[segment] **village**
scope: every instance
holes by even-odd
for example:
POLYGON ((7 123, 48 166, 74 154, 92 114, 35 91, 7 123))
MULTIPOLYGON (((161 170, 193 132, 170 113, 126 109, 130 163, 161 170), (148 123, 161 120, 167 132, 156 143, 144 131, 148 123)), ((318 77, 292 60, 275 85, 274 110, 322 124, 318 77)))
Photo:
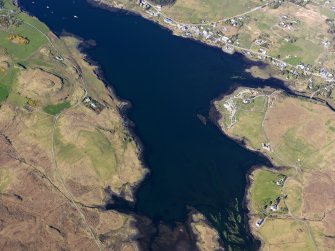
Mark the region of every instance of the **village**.
MULTIPOLYGON (((226 53, 232 54, 236 51, 242 53, 252 60, 265 62, 271 65, 279 72, 278 77, 287 81, 294 81, 298 80, 306 85, 306 91, 310 93, 311 97, 317 96, 331 100, 335 83, 335 69, 310 64, 302 62, 296 64, 288 63, 294 59, 275 57, 269 52, 274 43, 269 39, 269 35, 265 33, 260 34, 252 43, 250 48, 243 47, 239 37, 241 28, 249 23, 251 16, 247 14, 224 19, 218 21, 212 22, 204 20, 197 24, 189 24, 179 22, 168 16, 161 10, 165 8, 160 5, 155 5, 146 0, 139 0, 136 2, 144 14, 165 26, 169 27, 177 35, 198 40, 210 45, 221 48, 226 53)), ((282 14, 275 25, 284 31, 293 32, 299 24, 300 20, 288 14, 282 14)), ((254 9, 260 10, 267 7, 275 9, 280 7, 284 1, 280 0, 274 0, 254 9)), ((328 39, 324 39, 320 45, 326 50, 333 50, 332 42, 328 39)), ((295 42, 295 36, 285 36, 284 41, 291 43, 295 42)), ((334 28, 335 24, 333 20, 326 20, 330 31, 334 28)), ((300 5, 304 6, 310 2, 309 1, 295 1, 300 5)), ((330 5, 330 9, 335 9, 335 6, 330 5)))

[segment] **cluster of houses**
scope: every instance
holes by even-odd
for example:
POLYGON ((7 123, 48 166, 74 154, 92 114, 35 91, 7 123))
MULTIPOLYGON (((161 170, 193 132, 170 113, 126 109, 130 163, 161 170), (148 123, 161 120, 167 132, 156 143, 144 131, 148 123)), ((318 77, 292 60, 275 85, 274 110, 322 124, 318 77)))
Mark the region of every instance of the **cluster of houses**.
POLYGON ((331 46, 331 42, 328 40, 323 40, 322 43, 324 49, 329 49, 331 46))
POLYGON ((103 109, 104 107, 104 105, 100 103, 96 100, 91 97, 88 96, 83 99, 83 104, 87 107, 99 114, 103 109))
MULTIPOLYGON (((227 44, 232 42, 231 39, 220 32, 215 32, 214 29, 216 27, 216 23, 206 24, 204 20, 202 20, 201 25, 192 25, 179 23, 175 22, 172 18, 166 16, 163 20, 166 24, 175 26, 181 31, 182 31, 184 36, 189 37, 200 37, 208 41, 217 45, 221 45, 223 46, 227 44)), ((145 0, 138 0, 137 3, 146 13, 153 17, 158 17, 161 13, 162 6, 160 5, 153 6, 152 4, 145 0)), ((233 18, 225 21, 226 23, 234 26, 242 26, 244 17, 239 17, 237 18, 233 18)), ((233 48, 228 48, 226 49, 230 50, 233 48)))
POLYGON ((262 143, 262 148, 267 151, 272 152, 272 147, 271 149, 270 143, 262 143))
POLYGON ((291 29, 292 26, 296 24, 298 24, 299 20, 297 20, 293 18, 292 18, 288 15, 282 15, 280 18, 279 24, 278 22, 279 27, 286 29, 291 29))
POLYGON ((278 211, 280 209, 279 206, 278 206, 281 200, 281 198, 282 197, 278 196, 273 203, 271 203, 269 210, 269 211, 274 212, 278 211))
POLYGON ((258 46, 263 46, 268 43, 268 41, 261 38, 255 40, 255 44, 258 46))
POLYGON ((243 16, 237 18, 233 18, 226 20, 226 23, 232 25, 234 27, 239 27, 243 26, 245 17, 243 16))
POLYGON ((183 32, 186 37, 200 37, 208 41, 217 45, 221 45, 232 42, 230 38, 224 35, 223 32, 215 31, 214 30, 217 24, 213 23, 212 24, 204 25, 194 25, 178 24, 176 25, 179 30, 183 32))
POLYGON ((269 5, 270 7, 275 9, 279 7, 283 4, 284 0, 275 0, 269 3, 269 5))
MULTIPOLYGON (((269 205, 266 205, 264 206, 266 214, 270 213, 271 212, 278 212, 280 209, 279 204, 281 201, 281 196, 277 196, 277 197, 274 201, 270 201, 269 205)), ((285 181, 287 178, 287 176, 280 174, 274 182, 277 186, 281 186, 282 187, 284 185, 285 181)), ((265 219, 266 218, 261 218, 256 221, 256 226, 259 228, 264 223, 265 219)), ((287 199, 287 195, 286 195, 282 197, 287 199)))
POLYGON ((138 0, 137 3, 137 4, 145 10, 147 14, 151 15, 149 16, 157 17, 159 16, 162 6, 160 5, 158 5, 154 8, 152 8, 152 5, 148 2, 145 0, 138 0))
MULTIPOLYGON (((248 17, 244 16, 228 19, 224 22, 226 25, 218 27, 216 23, 208 23, 203 20, 202 19, 200 24, 186 24, 175 22, 172 18, 161 15, 164 17, 163 21, 167 24, 178 28, 182 32, 183 36, 205 40, 208 43, 216 46, 220 46, 225 53, 234 54, 236 48, 239 44, 238 35, 226 36, 227 26, 240 27, 245 23, 248 17)), ((286 71, 286 79, 312 76, 310 74, 317 74, 328 82, 333 79, 333 74, 322 67, 319 72, 308 65, 300 64, 295 67, 286 63, 282 60, 273 57, 268 55, 268 49, 272 42, 266 37, 260 35, 253 43, 259 48, 255 52, 245 49, 241 49, 248 57, 266 61, 283 71, 286 71)), ((137 0, 137 4, 148 14, 153 17, 160 17, 162 6, 160 5, 154 5, 146 0, 137 0)), ((292 26, 300 22, 296 19, 287 15, 280 16, 278 26, 284 29, 291 29, 292 26)), ((279 7, 284 1, 282 0, 274 0, 268 4, 270 7, 275 8, 279 7)), ((331 48, 331 42, 325 39, 322 43, 324 49, 331 48)), ((334 34, 335 32, 335 24, 334 20, 327 20, 329 27, 334 27, 334 34)), ((295 42, 294 37, 288 36, 284 38, 286 42, 295 42)), ((301 1, 304 5, 309 1, 307 0, 303 1, 289 0, 294 3, 301 5, 301 1)), ((323 90, 326 92, 329 94, 329 90, 323 90)))
POLYGON ((64 59, 62 56, 58 55, 54 58, 59 61, 63 61, 64 59))
POLYGON ((281 187, 284 185, 285 181, 287 178, 285 175, 280 175, 276 181, 275 180, 275 184, 278 186, 282 186, 281 187))
MULTIPOLYGON (((282 197, 278 196, 273 204, 271 201, 270 207, 267 207, 266 205, 266 211, 269 212, 276 212, 280 210, 279 206, 278 206, 281 200, 281 198, 282 197)), ((256 227, 261 227, 261 225, 265 222, 265 218, 261 218, 256 221, 256 227)))

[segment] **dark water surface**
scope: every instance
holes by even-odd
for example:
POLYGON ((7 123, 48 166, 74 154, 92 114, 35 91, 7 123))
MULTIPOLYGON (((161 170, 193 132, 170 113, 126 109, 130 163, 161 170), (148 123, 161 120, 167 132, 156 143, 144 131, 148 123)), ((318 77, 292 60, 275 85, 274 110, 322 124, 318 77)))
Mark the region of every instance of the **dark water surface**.
POLYGON ((58 35, 64 31, 72 33, 86 40, 94 40, 97 46, 85 49, 90 58, 99 64, 108 83, 112 85, 118 96, 131 102, 133 106, 127 115, 135 124, 134 131, 144 145, 144 161, 152 172, 138 189, 135 213, 149 217, 155 222, 175 223, 185 221, 188 211, 186 206, 193 206, 205 214, 221 233, 224 242, 235 250, 250 250, 258 248, 258 242, 248 233, 247 222, 242 204, 246 185, 246 174, 251 165, 262 164, 267 160, 243 148, 225 136, 212 124, 203 125, 195 114, 200 113, 206 115, 210 107, 210 101, 233 87, 236 83, 249 86, 280 85, 280 81, 270 80, 264 81, 253 78, 244 71, 250 64, 239 55, 225 55, 218 49, 208 47, 196 42, 173 36, 169 31, 140 17, 122 12, 113 12, 92 6, 84 0, 33 0, 20 0, 23 7, 48 25, 58 35))

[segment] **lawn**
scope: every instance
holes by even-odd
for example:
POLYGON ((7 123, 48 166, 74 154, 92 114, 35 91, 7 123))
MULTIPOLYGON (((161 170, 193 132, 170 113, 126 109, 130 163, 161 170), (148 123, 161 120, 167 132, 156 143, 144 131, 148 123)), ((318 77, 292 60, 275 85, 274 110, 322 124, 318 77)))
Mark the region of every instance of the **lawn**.
POLYGON ((8 72, 4 74, 0 79, 0 103, 5 101, 11 93, 11 89, 16 79, 18 70, 16 69, 11 68, 6 71, 8 72))
POLYGON ((0 85, 0 103, 4 102, 7 98, 9 95, 9 90, 8 86, 2 85, 0 85))
POLYGON ((302 62, 302 58, 297 56, 293 56, 293 57, 288 58, 290 59, 285 59, 286 62, 290 64, 295 66, 301 63, 302 62))
POLYGON ((71 104, 67 101, 57 104, 53 105, 47 105, 43 110, 47 113, 51 115, 54 115, 58 114, 63 111, 63 110, 71 107, 71 104))

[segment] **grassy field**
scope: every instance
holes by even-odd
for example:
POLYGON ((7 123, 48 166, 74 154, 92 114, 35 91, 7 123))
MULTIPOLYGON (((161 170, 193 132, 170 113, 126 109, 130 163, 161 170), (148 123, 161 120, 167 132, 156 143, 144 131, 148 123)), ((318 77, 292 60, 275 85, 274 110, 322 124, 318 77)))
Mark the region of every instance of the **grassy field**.
MULTIPOLYGON (((1 28, 0 37, 1 51, 0 56, 4 57, 5 61, 9 66, 4 73, 0 73, 0 102, 3 102, 8 99, 11 104, 18 106, 22 106, 25 102, 25 97, 20 96, 16 91, 16 82, 18 74, 20 71, 21 66, 18 65, 19 61, 28 59, 32 55, 36 54, 36 51, 48 42, 48 41, 43 34, 27 24, 25 22, 27 22, 35 26, 43 32, 47 32, 49 31, 47 27, 36 19, 20 12, 11 15, 13 19, 19 19, 23 21, 19 26, 12 25, 7 28, 1 28), (25 45, 23 44, 16 44, 10 41, 8 37, 11 34, 18 35, 29 38, 29 43, 25 45)), ((6 9, 15 9, 10 1, 5 0, 5 5, 6 9)), ((5 10, 4 13, 8 13, 5 10)))
POLYGON ((224 0, 219 1, 215 0, 210 0, 206 1, 202 0, 178 0, 174 5, 165 7, 163 9, 164 12, 172 18, 181 22, 186 22, 188 23, 193 22, 198 23, 202 20, 210 21, 214 21, 234 16, 241 13, 245 12, 262 4, 258 1, 253 0, 249 1, 245 0, 237 0, 232 4, 230 1, 224 0))
POLYGON ((267 102, 267 97, 263 96, 260 96, 253 99, 251 103, 247 104, 243 103, 241 98, 233 98, 232 101, 236 108, 236 113, 234 117, 236 118, 236 123, 231 126, 230 115, 228 111, 224 106, 224 102, 217 102, 216 105, 218 109, 222 112, 224 119, 221 121, 225 126, 228 133, 234 135, 234 136, 247 141, 249 146, 255 149, 261 149, 261 144, 266 142, 266 138, 262 127, 262 123, 265 114, 267 102))
POLYGON ((252 185, 250 188, 250 197, 252 205, 253 210, 252 211, 259 214, 264 214, 264 206, 269 204, 272 200, 273 203, 277 197, 282 195, 282 187, 277 185, 276 182, 286 176, 280 174, 269 170, 263 169, 259 169, 255 171, 254 170, 252 178, 253 180, 252 185))
POLYGON ((55 115, 58 114, 64 110, 71 107, 71 105, 68 101, 64 101, 64 102, 57 104, 53 105, 49 105, 45 107, 44 108, 43 110, 47 113, 51 115, 55 115))
POLYGON ((16 27, 0 33, 0 41, 2 46, 8 50, 8 52, 16 58, 20 60, 24 59, 30 56, 39 48, 43 45, 47 43, 47 40, 42 34, 31 27, 24 23, 17 27, 16 27), (26 45, 21 45, 12 43, 8 38, 9 33, 10 34, 17 34, 28 38, 30 42, 26 45))
POLYGON ((45 25, 36 19, 22 12, 16 13, 18 14, 13 14, 12 17, 21 20, 21 24, 18 26, 11 26, 7 29, 3 29, 0 33, 0 38, 1 46, 7 49, 8 53, 13 57, 19 60, 25 59, 32 55, 35 51, 43 45, 49 42, 48 41, 44 34, 50 32, 46 25, 45 25), (10 34, 23 36, 29 39, 29 44, 25 45, 16 44, 11 42, 8 38, 10 34))
POLYGON ((93 167, 98 176, 104 180, 111 179, 113 175, 117 173, 117 160, 114 147, 106 136, 99 130, 93 131, 78 130, 77 128, 72 128, 76 135, 77 141, 72 143, 65 140, 61 134, 59 130, 57 130, 56 137, 56 143, 57 155, 63 163, 74 165, 75 163, 79 163, 82 159, 88 158, 92 164, 89 166, 93 167))
POLYGON ((5 101, 9 95, 9 89, 8 87, 4 85, 0 85, 0 103, 5 101))
POLYGON ((285 158, 286 163, 293 163, 298 165, 302 165, 306 168, 312 168, 320 161, 322 161, 322 156, 320 156, 317 150, 313 145, 309 144, 302 138, 297 135, 297 128, 289 128, 285 133, 280 144, 276 147, 276 151, 280 154, 281 157, 285 158))
POLYGON ((273 220, 267 220, 266 224, 259 230, 265 245, 263 250, 269 250, 273 251, 280 250, 294 251, 301 250, 307 251, 311 250, 315 250, 314 244, 309 237, 307 228, 304 223, 288 219, 277 219, 273 220))
POLYGON ((18 70, 11 67, 4 73, 0 75, 0 103, 6 100, 12 92, 11 92, 16 80, 18 70))
POLYGON ((100 177, 106 180, 110 179, 117 172, 116 167, 117 169, 117 161, 114 147, 111 143, 102 132, 97 130, 96 132, 81 132, 81 136, 85 138, 86 142, 84 146, 85 151, 90 157, 92 161, 94 167, 96 171, 100 177))
POLYGON ((246 139, 246 140, 251 147, 255 149, 259 149, 261 148, 261 144, 266 142, 266 139, 261 125, 264 118, 264 112, 254 112, 243 111, 239 112, 237 120, 239 120, 237 124, 231 128, 231 132, 235 135, 240 138, 246 139))
POLYGON ((295 216, 299 216, 302 214, 303 192, 303 187, 301 183, 293 179, 290 179, 287 183, 285 188, 285 192, 289 195, 286 200, 288 205, 289 205, 291 211, 295 216))
POLYGON ((325 107, 302 99, 286 98, 280 102, 278 102, 268 110, 268 116, 264 126, 267 135, 273 147, 275 153, 288 165, 294 165, 302 168, 315 169, 328 167, 334 160, 332 150, 334 146, 335 138, 335 132, 329 130, 327 124, 335 124, 335 119, 331 111, 325 107))

